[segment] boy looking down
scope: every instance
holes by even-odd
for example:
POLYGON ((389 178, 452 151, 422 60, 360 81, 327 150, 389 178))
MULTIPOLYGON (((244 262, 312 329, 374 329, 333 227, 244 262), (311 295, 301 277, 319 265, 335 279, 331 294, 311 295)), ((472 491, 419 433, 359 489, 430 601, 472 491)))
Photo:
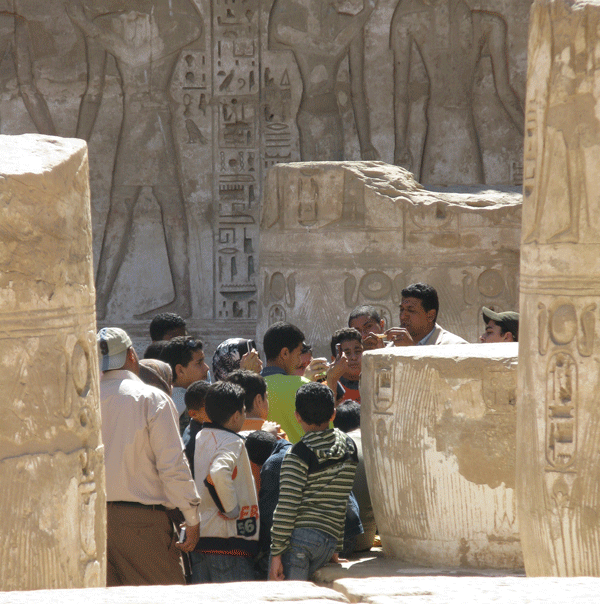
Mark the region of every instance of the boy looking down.
POLYGON ((313 573, 331 560, 337 561, 336 551, 342 551, 344 526, 348 497, 352 487, 358 461, 356 446, 352 440, 336 428, 328 429, 329 423, 336 416, 333 394, 330 388, 323 384, 315 382, 302 386, 296 394, 296 417, 305 434, 283 459, 281 470, 279 500, 273 518, 271 551, 270 580, 308 580, 313 573))
POLYGON ((239 385, 219 381, 208 389, 205 400, 205 410, 210 420, 197 435, 195 455, 195 479, 198 489, 204 496, 200 509, 201 513, 202 531, 196 550, 191 553, 192 567, 192 583, 211 582, 246 581, 255 579, 252 557, 258 551, 259 519, 257 496, 249 459, 242 437, 238 435, 245 420, 244 391, 239 385))

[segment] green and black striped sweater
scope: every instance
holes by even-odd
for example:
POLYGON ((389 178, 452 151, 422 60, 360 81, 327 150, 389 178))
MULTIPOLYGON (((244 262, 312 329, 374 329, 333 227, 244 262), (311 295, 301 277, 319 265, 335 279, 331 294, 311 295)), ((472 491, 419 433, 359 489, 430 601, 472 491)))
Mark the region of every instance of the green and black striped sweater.
POLYGON ((338 539, 338 551, 342 550, 345 516, 348 497, 352 488, 357 464, 356 446, 348 436, 337 429, 328 429, 323 431, 306 433, 298 444, 293 447, 284 458, 281 469, 279 498, 273 519, 271 552, 273 556, 282 554, 289 548, 291 535, 294 528, 311 528, 320 530, 338 539))

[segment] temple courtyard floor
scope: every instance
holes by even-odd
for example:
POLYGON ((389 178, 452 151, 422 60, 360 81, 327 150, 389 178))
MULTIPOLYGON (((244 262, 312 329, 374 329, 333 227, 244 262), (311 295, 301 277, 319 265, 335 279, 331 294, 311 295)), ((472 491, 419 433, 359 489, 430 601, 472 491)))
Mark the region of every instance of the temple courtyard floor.
POLYGON ((522 572, 414 567, 393 559, 385 558, 379 550, 339 565, 329 565, 316 573, 314 582, 265 582, 214 584, 187 586, 124 587, 12 592, 0 592, 0 604, 165 604, 170 602, 239 604, 286 603, 328 604, 339 603, 398 604, 486 604, 490 603, 511 604, 600 603, 600 578, 526 578, 522 572))

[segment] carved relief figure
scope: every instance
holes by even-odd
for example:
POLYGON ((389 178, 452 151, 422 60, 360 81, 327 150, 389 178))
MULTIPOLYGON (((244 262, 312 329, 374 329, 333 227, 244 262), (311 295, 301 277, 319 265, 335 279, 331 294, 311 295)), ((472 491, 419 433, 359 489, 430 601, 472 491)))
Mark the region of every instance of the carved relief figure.
POLYGON ((17 13, 18 7, 16 1, 9 3, 9 11, 0 11, 0 65, 11 48, 14 53, 14 60, 20 93, 24 103, 38 131, 43 134, 56 135, 56 130, 46 102, 35 84, 33 73, 31 41, 26 20, 17 13))
POLYGON ((347 54, 349 59, 351 95, 362 159, 375 161, 379 156, 371 141, 370 127, 364 81, 364 27, 374 8, 377 0, 275 0, 270 14, 269 39, 271 49, 286 48, 293 51, 300 73, 303 85, 301 100, 296 119, 299 131, 301 158, 305 161, 344 160, 343 125, 335 90, 340 64, 347 54))
MULTIPOLYGON (((88 53, 88 84, 81 102, 77 136, 89 141, 102 99, 107 53, 114 55, 121 78, 123 93, 123 116, 115 159, 110 204, 97 273, 97 318, 104 319, 110 294, 126 252, 131 231, 134 208, 143 187, 150 186, 161 209, 165 239, 175 295, 174 301, 159 310, 174 310, 184 317, 191 314, 187 221, 172 127, 172 101, 169 92, 172 75, 181 51, 200 37, 202 25, 201 18, 192 0, 172 0, 158 3, 150 0, 111 0, 106 6, 108 12, 90 18, 79 4, 70 5, 67 9, 69 16, 85 33, 88 53)), ((154 314, 158 309, 152 309, 148 314, 154 314)))
POLYGON ((476 128, 473 107, 473 91, 476 69, 483 55, 491 58, 495 89, 508 116, 519 132, 523 134, 523 111, 519 100, 510 85, 507 58, 506 23, 500 15, 471 9, 464 0, 400 0, 393 15, 390 37, 391 46, 394 53, 394 84, 395 142, 394 163, 413 171, 420 169, 420 182, 432 184, 471 184, 484 182, 482 153, 476 128), (426 130, 422 158, 412 158, 409 147, 408 128, 410 109, 409 89, 410 71, 413 47, 417 50, 425 68, 429 82, 429 95, 426 106, 426 130))
MULTIPOLYGON (((534 201, 535 213, 531 229, 525 234, 524 243, 579 243, 581 227, 587 228, 591 227, 594 203, 588 175, 595 175, 600 144, 600 130, 595 97, 596 93, 590 85, 589 71, 598 69, 594 55, 578 43, 587 37, 586 23, 582 14, 577 37, 564 37, 556 34, 551 37, 553 59, 542 64, 549 68, 543 79, 539 74, 539 79, 548 83, 548 102, 539 108, 545 109, 545 121, 536 126, 544 134, 543 149, 537 149, 536 163, 531 165, 532 181, 537 183, 534 201), (547 198, 552 199, 552 213, 545 212, 547 198)), ((535 125, 537 115, 532 111, 532 121, 535 125)), ((533 128, 530 136, 528 127, 528 138, 532 139, 535 132, 533 128)))

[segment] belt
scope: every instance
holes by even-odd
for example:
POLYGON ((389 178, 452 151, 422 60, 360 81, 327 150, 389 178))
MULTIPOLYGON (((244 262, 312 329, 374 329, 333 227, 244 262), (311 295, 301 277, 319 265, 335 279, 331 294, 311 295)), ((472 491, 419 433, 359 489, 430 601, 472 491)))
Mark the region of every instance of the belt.
POLYGON ((111 506, 113 505, 127 507, 133 507, 151 510, 162 511, 167 511, 167 508, 163 505, 158 504, 150 505, 143 504, 138 502, 128 501, 108 501, 106 506, 111 506))

